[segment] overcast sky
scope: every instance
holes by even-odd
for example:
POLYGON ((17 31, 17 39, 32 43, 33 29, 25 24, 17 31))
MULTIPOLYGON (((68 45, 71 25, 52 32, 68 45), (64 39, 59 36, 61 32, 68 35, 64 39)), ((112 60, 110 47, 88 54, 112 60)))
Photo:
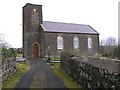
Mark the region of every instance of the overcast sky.
POLYGON ((4 39, 13 47, 22 47, 22 7, 27 3, 38 4, 43 5, 43 20, 46 21, 66 22, 69 23, 87 24, 91 26, 100 33, 100 39, 104 39, 110 36, 112 36, 116 38, 118 37, 118 1, 120 0, 2 0, 0 3, 0 35, 1 33, 4 35, 4 39))

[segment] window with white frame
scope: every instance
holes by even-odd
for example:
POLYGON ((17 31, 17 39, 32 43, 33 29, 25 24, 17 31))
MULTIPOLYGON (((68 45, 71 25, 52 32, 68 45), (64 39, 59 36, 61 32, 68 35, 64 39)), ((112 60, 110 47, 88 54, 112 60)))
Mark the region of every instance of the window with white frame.
POLYGON ((73 45, 74 49, 78 49, 79 47, 79 40, 77 36, 75 35, 73 39, 73 45))
POLYGON ((88 37, 88 48, 92 48, 92 38, 90 37, 88 37))
POLYGON ((62 36, 59 35, 57 38, 57 49, 63 49, 63 40, 62 36))

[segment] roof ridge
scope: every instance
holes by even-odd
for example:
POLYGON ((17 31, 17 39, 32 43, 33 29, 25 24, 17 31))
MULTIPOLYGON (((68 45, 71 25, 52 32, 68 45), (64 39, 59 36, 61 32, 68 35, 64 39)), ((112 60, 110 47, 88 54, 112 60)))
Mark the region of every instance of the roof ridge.
POLYGON ((73 23, 62 22, 50 21, 42 21, 44 22, 48 22, 55 23, 68 24, 80 25, 87 26, 87 24, 85 24, 73 23))

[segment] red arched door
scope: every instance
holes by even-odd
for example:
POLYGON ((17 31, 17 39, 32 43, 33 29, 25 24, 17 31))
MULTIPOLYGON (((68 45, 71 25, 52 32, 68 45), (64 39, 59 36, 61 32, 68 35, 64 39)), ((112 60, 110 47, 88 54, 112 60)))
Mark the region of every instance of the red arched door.
POLYGON ((38 44, 34 44, 33 49, 33 56, 34 58, 38 58, 39 56, 39 54, 38 50, 39 52, 38 48, 38 44))

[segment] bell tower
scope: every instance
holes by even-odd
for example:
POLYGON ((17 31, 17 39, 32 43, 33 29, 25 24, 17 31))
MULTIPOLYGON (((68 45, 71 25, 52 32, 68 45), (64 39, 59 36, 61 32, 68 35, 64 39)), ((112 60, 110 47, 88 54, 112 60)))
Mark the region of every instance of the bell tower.
MULTIPOLYGON (((25 55, 22 55, 26 58, 31 58, 35 56, 33 56, 34 48, 33 50, 34 44, 38 43, 37 44, 39 47, 40 41, 40 24, 44 23, 43 22, 42 17, 42 5, 39 5, 27 3, 23 8, 23 54, 25 55)), ((40 55, 39 56, 40 46, 39 48, 38 46, 38 50, 36 50, 38 54, 39 55, 35 55, 39 57, 40 55)))

